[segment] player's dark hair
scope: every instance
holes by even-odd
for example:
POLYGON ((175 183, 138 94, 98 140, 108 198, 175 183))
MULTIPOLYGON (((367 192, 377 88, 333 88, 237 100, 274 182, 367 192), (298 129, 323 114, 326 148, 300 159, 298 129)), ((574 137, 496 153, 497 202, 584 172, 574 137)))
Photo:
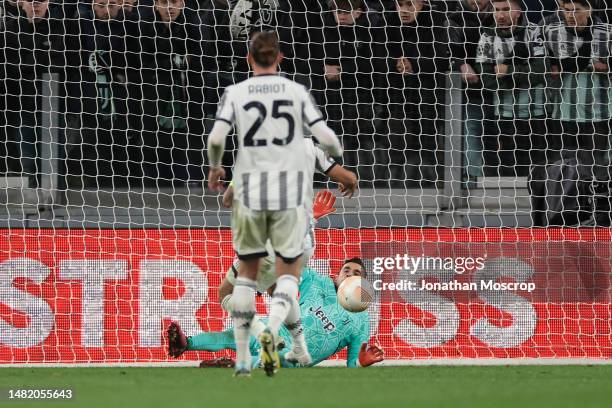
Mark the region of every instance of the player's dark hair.
MULTIPOLYGON (((397 0, 397 4, 399 4, 401 6, 410 4, 415 0, 397 0)), ((423 1, 425 4, 425 0, 420 0, 423 1)))
POLYGON ((594 0, 562 0, 562 4, 571 3, 579 4, 589 9, 592 9, 593 7, 594 0))
POLYGON ((272 66, 276 61, 280 51, 279 41, 275 32, 271 31, 262 31, 254 34, 250 42, 249 51, 256 64, 264 68, 272 66))
POLYGON ((363 272, 363 276, 364 278, 367 277, 367 271, 362 259, 358 257, 354 257, 345 260, 342 265, 344 266, 345 265, 348 263, 355 263, 361 266, 362 272, 363 272))
POLYGON ((524 1, 525 0, 491 0, 491 3, 507 1, 509 1, 512 3, 513 3, 518 6, 521 10, 525 10, 526 8, 524 1))
POLYGON ((341 10, 355 10, 364 9, 364 4, 363 0, 328 0, 327 3, 328 8, 330 11, 341 10))

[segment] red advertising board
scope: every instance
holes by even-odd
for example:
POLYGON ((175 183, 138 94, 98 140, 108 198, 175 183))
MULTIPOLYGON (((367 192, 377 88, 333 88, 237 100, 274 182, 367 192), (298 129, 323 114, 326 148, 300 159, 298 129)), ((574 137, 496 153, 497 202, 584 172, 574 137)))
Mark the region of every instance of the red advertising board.
MULTIPOLYGON (((318 230, 314 267, 322 273, 335 273, 347 257, 360 256, 365 259, 376 291, 376 302, 369 308, 373 340, 384 346, 387 359, 436 358, 511 358, 532 357, 555 358, 612 358, 612 233, 606 229, 351 229, 347 230, 318 230)), ((177 319, 188 333, 224 329, 229 320, 218 304, 217 288, 233 259, 230 230, 58 230, 0 230, 0 363, 122 363, 166 361, 163 331, 170 319, 177 319)), ((183 358, 191 361, 216 355, 204 352, 187 352, 183 358)), ((258 302, 259 313, 265 313, 264 301, 258 302)))

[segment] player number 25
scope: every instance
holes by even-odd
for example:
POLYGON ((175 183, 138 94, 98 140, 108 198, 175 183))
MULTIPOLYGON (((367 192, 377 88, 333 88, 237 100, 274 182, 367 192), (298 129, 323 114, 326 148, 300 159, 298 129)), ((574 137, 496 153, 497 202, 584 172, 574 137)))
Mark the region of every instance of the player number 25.
MULTIPOLYGON (((264 104, 258 101, 253 101, 244 105, 243 108, 247 111, 252 109, 256 109, 259 115, 247 132, 244 139, 244 147, 250 147, 267 146, 267 139, 258 139, 254 137, 267 116, 267 110, 264 104)), ((283 119, 287 121, 288 127, 288 135, 284 138, 275 138, 271 140, 273 144, 281 146, 289 144, 294 138, 295 121, 292 115, 288 112, 284 112, 280 110, 282 107, 289 106, 287 107, 293 106, 293 102, 289 100, 273 100, 272 111, 271 117, 275 119, 283 119)))

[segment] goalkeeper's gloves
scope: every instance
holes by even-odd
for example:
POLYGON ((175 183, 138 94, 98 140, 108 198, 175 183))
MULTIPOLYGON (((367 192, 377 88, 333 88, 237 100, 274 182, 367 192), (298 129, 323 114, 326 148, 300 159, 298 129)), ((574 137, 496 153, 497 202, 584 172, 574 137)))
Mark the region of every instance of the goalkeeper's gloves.
POLYGON ((367 343, 363 343, 359 352, 358 358, 359 366, 366 367, 382 361, 384 360, 384 353, 382 349, 376 344, 370 346, 369 347, 367 343))
POLYGON ((313 217, 317 220, 327 215, 335 212, 334 203, 335 205, 336 197, 328 190, 318 191, 313 204, 313 217))

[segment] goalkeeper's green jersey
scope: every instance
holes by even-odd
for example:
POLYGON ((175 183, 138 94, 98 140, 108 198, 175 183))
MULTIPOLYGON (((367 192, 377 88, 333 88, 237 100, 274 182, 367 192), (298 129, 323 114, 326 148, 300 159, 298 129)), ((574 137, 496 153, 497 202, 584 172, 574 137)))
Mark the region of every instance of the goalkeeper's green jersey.
MULTIPOLYGON (((333 281, 329 277, 320 275, 312 269, 304 268, 299 286, 300 296, 299 300, 305 337, 308 348, 313 360, 313 365, 322 361, 348 346, 347 366, 352 367, 357 366, 358 355, 362 343, 368 342, 370 335, 370 325, 368 312, 352 313, 342 308, 337 301, 336 289, 333 281)), ((290 337, 283 329, 280 334, 288 338, 290 344, 290 337)))
MULTIPOLYGON (((313 360, 313 365, 325 360, 344 348, 348 347, 347 366, 352 367, 357 366, 358 355, 361 345, 369 340, 370 334, 370 325, 368 312, 351 313, 342 308, 338 303, 335 285, 332 280, 328 277, 317 274, 313 269, 304 268, 299 286, 300 296, 299 300, 305 338, 308 348, 313 360)), ((236 350, 233 334, 233 328, 220 332, 205 332, 188 338, 188 350, 198 350, 217 351, 228 348, 236 350)), ((259 360, 260 345, 255 336, 250 337, 250 347, 254 366, 258 366, 259 360)), ((286 347, 278 353, 282 356, 291 349, 292 342, 291 335, 283 324, 278 331, 285 341, 286 347)), ((281 362, 284 367, 294 367, 282 358, 281 362)))

